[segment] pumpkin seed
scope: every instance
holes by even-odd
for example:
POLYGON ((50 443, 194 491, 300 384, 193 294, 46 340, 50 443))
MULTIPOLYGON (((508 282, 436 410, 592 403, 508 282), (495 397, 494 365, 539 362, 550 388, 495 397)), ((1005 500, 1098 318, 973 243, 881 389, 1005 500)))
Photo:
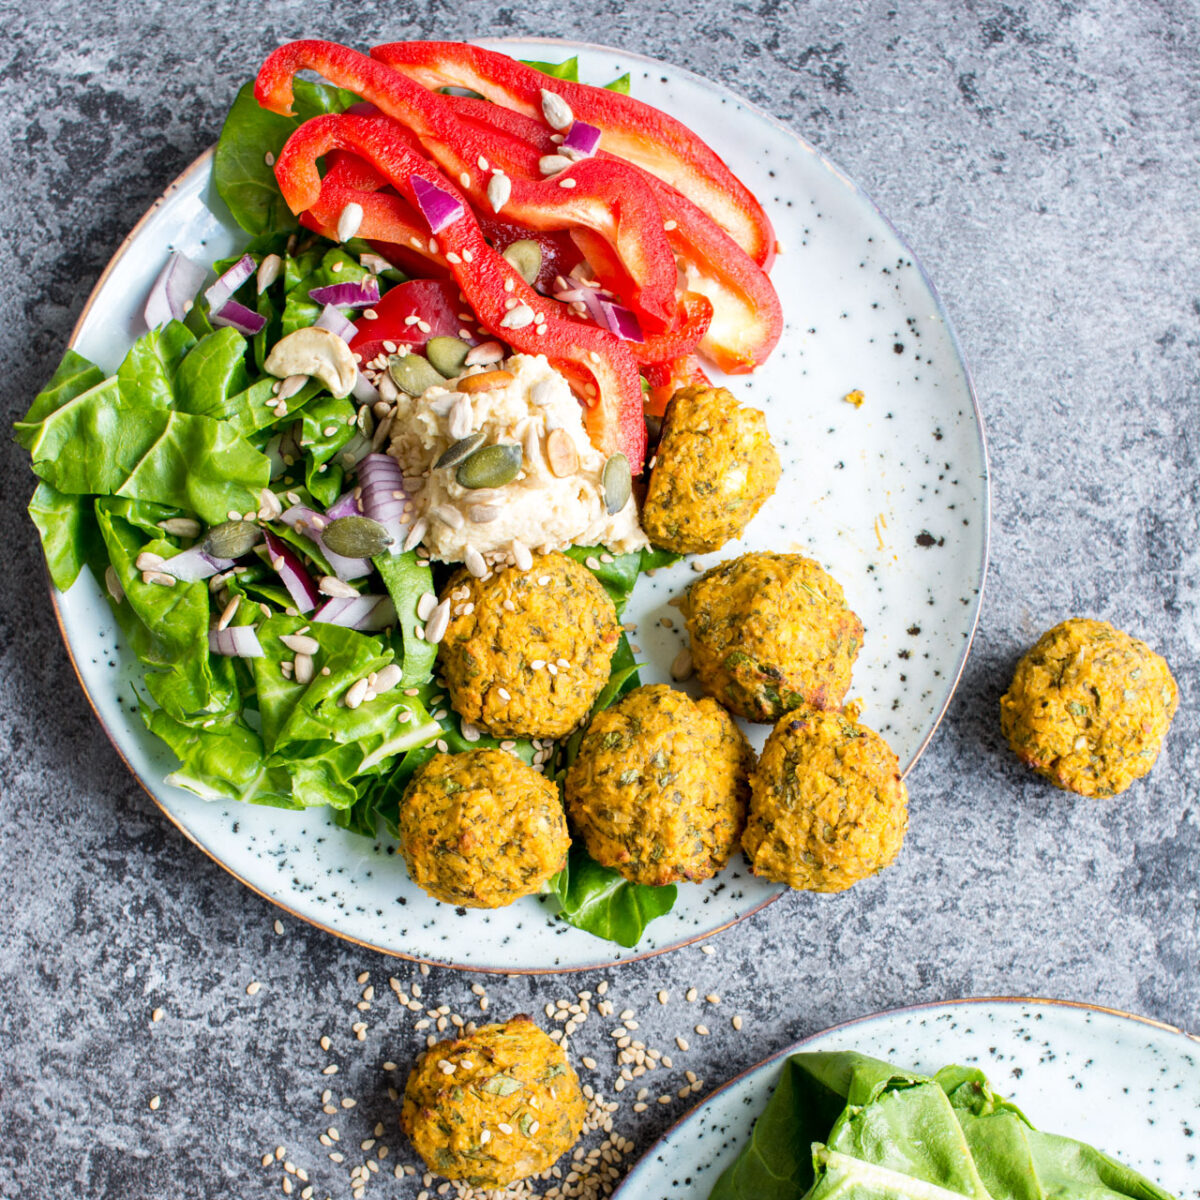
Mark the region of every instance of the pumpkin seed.
POLYGON ((253 522, 239 521, 227 521, 212 528, 204 544, 205 551, 214 557, 225 559, 237 559, 250 551, 262 537, 262 532, 259 526, 253 522))
POLYGON ((425 349, 425 355, 432 366, 444 377, 451 378, 458 375, 462 371, 471 348, 469 344, 459 338, 451 336, 437 336, 428 340, 425 349))
POLYGON ((463 461, 481 447, 486 439, 486 434, 480 430, 470 434, 454 442, 439 458, 435 464, 435 469, 455 466, 463 461))
POLYGON ((393 538, 382 524, 366 516, 348 516, 334 519, 321 532, 321 539, 330 551, 348 558, 370 558, 385 552, 392 543, 393 538))
POLYGON ((522 1086, 519 1081, 510 1076, 502 1074, 497 1074, 488 1079, 483 1085, 482 1090, 488 1094, 503 1097, 510 1095, 519 1090, 522 1086))
POLYGON ((499 443, 478 449, 459 465, 456 474, 457 483, 468 489, 501 487, 515 479, 521 468, 523 457, 521 446, 509 443, 499 443))
POLYGON ((419 354, 410 352, 402 357, 398 355, 391 355, 388 360, 388 369, 390 377, 399 388, 410 396, 418 397, 431 387, 444 384, 445 377, 433 367, 427 359, 419 354))
POLYGON ((528 284, 532 285, 540 272, 542 264, 542 248, 537 241, 530 239, 522 239, 512 243, 502 251, 502 255, 514 268, 528 284))
POLYGON ((632 479, 628 460, 624 454, 618 452, 608 459, 603 470, 602 483, 605 497, 606 511, 609 515, 614 515, 622 510, 630 499, 632 479))

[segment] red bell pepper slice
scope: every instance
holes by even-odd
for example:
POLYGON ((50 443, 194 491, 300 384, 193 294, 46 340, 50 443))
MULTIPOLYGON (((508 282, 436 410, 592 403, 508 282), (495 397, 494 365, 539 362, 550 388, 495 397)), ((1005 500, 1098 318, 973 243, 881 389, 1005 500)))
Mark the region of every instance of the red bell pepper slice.
POLYGON ((625 342, 606 330, 559 316, 560 306, 535 292, 503 257, 488 244, 461 192, 408 144, 388 122, 360 116, 328 114, 311 119, 295 130, 278 157, 274 173, 291 211, 299 213, 320 200, 321 181, 316 162, 337 148, 354 152, 373 165, 408 203, 418 205, 412 181, 415 176, 451 195, 462 204, 462 212, 436 234, 437 250, 444 256, 466 300, 482 326, 524 353, 543 354, 569 378, 585 398, 585 422, 594 444, 606 454, 624 453, 634 474, 642 470, 646 438, 640 381, 636 364, 625 342))
POLYGON ((541 92, 544 87, 563 97, 576 117, 602 129, 601 146, 691 197, 760 266, 769 267, 775 252, 775 235, 769 220, 756 198, 704 141, 680 122, 642 101, 605 89, 552 78, 505 55, 469 44, 448 42, 398 42, 374 47, 370 54, 430 89, 454 86, 469 89, 502 106, 541 120, 541 92))
MULTIPOLYGON (((637 286, 625 299, 648 329, 663 329, 671 323, 675 308, 676 266, 655 199, 642 174, 627 164, 588 158, 551 178, 511 179, 511 192, 502 207, 506 217, 536 230, 568 230, 576 225, 594 229, 612 244, 637 286)), ((383 64, 337 43, 299 40, 279 48, 266 59, 256 80, 255 97, 264 108, 290 116, 293 76, 302 69, 313 69, 335 84, 355 92, 413 132, 427 152, 460 186, 479 210, 490 207, 487 192, 491 177, 488 140, 460 119, 444 98, 383 64)))
MULTIPOLYGON (((768 358, 781 337, 783 322, 781 304, 768 276, 732 239, 694 204, 662 181, 649 174, 644 177, 655 193, 670 242, 685 276, 685 288, 708 296, 714 314, 700 346, 700 352, 727 373, 749 373, 768 358)), ((499 105, 464 97, 447 98, 461 117, 481 129, 491 128, 492 158, 512 174, 536 171, 539 156, 553 151, 548 128, 539 122, 499 105)), ((627 278, 616 255, 588 229, 576 229, 571 235, 603 284, 620 295, 626 294, 627 278)))
POLYGON ((645 400, 646 412, 658 416, 663 415, 670 400, 679 388, 687 386, 710 386, 710 381, 695 355, 687 355, 676 359, 648 365, 642 369, 650 389, 645 400))
POLYGON ((369 363, 381 353, 390 353, 385 343, 403 344, 419 353, 430 338, 440 336, 458 337, 473 344, 479 340, 474 328, 474 317, 466 313, 457 283, 446 280, 419 279, 402 283, 389 289, 370 311, 375 317, 360 316, 356 323, 357 333, 350 343, 350 349, 361 357, 362 362, 369 363), (429 328, 424 330, 409 318, 416 318, 429 328))

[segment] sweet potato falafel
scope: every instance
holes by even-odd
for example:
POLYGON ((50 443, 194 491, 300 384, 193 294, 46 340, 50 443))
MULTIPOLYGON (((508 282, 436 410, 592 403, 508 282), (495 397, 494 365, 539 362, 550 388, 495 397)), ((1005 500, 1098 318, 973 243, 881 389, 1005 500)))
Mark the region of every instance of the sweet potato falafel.
POLYGON ((727 712, 709 698, 696 702, 682 692, 663 684, 636 688, 615 705, 597 714, 587 729, 565 783, 568 808, 592 858, 638 884, 661 885, 681 880, 700 882, 723 869, 737 845, 744 822, 753 752, 727 712))
POLYGON ((477 1188, 500 1188, 548 1169, 577 1142, 587 1111, 577 1075, 566 1058, 565 1052, 526 1016, 520 1014, 504 1024, 487 1025, 470 1034, 434 1045, 418 1060, 406 1083, 399 1125, 430 1170, 450 1179, 464 1179, 477 1188))
POLYGON ((705 691, 734 712, 752 721, 771 722, 803 703, 820 708, 838 708, 849 688, 853 664, 863 640, 863 624, 847 605, 841 586, 815 562, 798 554, 750 553, 718 565, 691 585, 684 605, 695 671, 705 691))
POLYGON ((535 557, 531 569, 503 568, 480 580, 463 571, 453 577, 442 596, 451 602, 451 619, 439 646, 439 659, 453 706, 463 719, 499 737, 562 738, 583 720, 610 674, 610 663, 620 635, 614 604, 589 569, 558 552, 535 557))
POLYGON ((748 823, 742 841, 755 875, 802 890, 840 892, 886 867, 900 851, 907 825, 907 794, 895 753, 879 735, 840 712, 824 711, 805 705, 782 717, 769 736, 751 780, 752 793, 748 823))
POLYGON ((781 467, 761 411, 741 405, 727 389, 695 386, 678 389, 669 402, 642 513, 642 526, 654 544, 677 553, 710 553, 739 535, 773 493, 780 479, 781 467))
POLYGON ((569 845, 565 816, 556 785, 507 751, 480 749, 458 754, 437 754, 417 770, 407 787, 399 811, 400 846, 411 877, 425 892, 446 903, 481 908, 498 908, 539 890, 544 881, 564 866, 569 845))
POLYGON ((1001 727, 1013 751, 1028 765, 1058 787, 1083 795, 1099 797, 1118 794, 1152 769, 1178 706, 1178 688, 1166 661, 1143 642, 1103 621, 1072 617, 1046 632, 1018 663, 1010 688, 1001 700, 1001 727))

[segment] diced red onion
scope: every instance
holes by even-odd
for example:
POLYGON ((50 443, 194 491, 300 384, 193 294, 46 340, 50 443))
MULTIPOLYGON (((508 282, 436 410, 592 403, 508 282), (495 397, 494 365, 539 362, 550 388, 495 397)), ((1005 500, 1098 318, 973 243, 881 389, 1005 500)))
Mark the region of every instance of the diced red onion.
POLYGON ((215 327, 228 326, 247 336, 252 337, 262 330, 266 323, 266 317, 231 299, 226 299, 222 306, 210 308, 209 318, 215 327))
POLYGON ((304 505, 296 505, 285 511, 279 519, 315 543, 320 549, 338 578, 345 581, 361 578, 370 573, 372 566, 369 560, 349 558, 336 554, 326 546, 320 536, 320 531, 313 518, 326 524, 330 518, 304 505))
POLYGON ((314 323, 314 327, 328 330, 349 343, 357 333, 357 327, 331 302, 325 302, 325 306, 317 319, 314 323))
POLYGON ((562 143, 563 148, 575 150, 585 156, 591 156, 595 153, 601 138, 601 130, 597 127, 577 119, 572 124, 562 143))
POLYGON ((418 176, 413 175, 411 181, 418 205, 429 225, 432 233, 436 234, 463 215, 464 209, 463 204, 449 193, 418 176))
POLYGON ((220 310, 236 291, 256 273, 257 263, 251 255, 246 254, 222 274, 205 292, 205 298, 211 311, 220 310))
POLYGON ((177 251, 172 253, 151 288, 144 310, 144 317, 148 328, 155 329, 173 319, 183 320, 206 274, 206 269, 177 251))
POLYGON ((315 608, 320 599, 320 593, 301 561, 288 545, 268 530, 264 530, 265 541, 269 556, 268 561, 281 579, 299 613, 308 613, 315 608))
POLYGON ((409 501, 405 491, 403 473, 397 461, 388 454, 372 453, 364 457, 358 465, 358 477, 361 488, 362 512, 385 527, 392 538, 392 552, 397 553, 405 542, 410 526, 403 519, 409 501))
POLYGON ((396 623, 396 611, 389 595, 364 594, 353 598, 332 598, 313 614, 313 622, 332 624, 361 631, 374 631, 381 630, 396 623))
POLYGON ((578 302, 585 305, 592 320, 602 326, 607 327, 607 319, 601 306, 602 302, 609 294, 599 289, 581 285, 575 288, 554 293, 554 298, 561 302, 569 304, 578 302))
POLYGON ((201 543, 166 560, 161 569, 182 582, 195 582, 207 579, 234 566, 235 560, 219 558, 206 553, 201 543))
POLYGON ((363 512, 353 489, 340 496, 327 510, 325 514, 328 520, 332 520, 347 516, 358 515, 363 512))
POLYGON ((209 645, 211 652, 223 656, 231 657, 254 658, 264 657, 264 651, 253 627, 248 625, 226 627, 220 630, 214 629, 209 630, 209 645))
POLYGON ((359 308, 368 307, 378 302, 380 298, 378 282, 374 276, 368 275, 361 280, 327 285, 310 289, 309 296, 312 301, 319 304, 359 308))
POLYGON ((611 331, 624 340, 636 342, 644 342, 644 335, 636 314, 625 306, 601 299, 599 305, 606 325, 611 331))

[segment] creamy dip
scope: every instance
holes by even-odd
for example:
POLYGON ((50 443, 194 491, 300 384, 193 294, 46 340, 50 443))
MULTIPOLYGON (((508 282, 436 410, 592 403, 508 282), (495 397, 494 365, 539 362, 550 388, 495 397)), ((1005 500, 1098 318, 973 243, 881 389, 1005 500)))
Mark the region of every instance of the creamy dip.
POLYGON ((617 514, 606 514, 601 479, 607 458, 589 442, 581 407, 565 380, 543 356, 517 355, 496 366, 469 369, 463 376, 432 387, 418 398, 401 395, 396 403, 389 450, 404 472, 414 523, 425 522, 422 542, 432 558, 449 562, 469 561, 469 548, 491 563, 526 560, 526 551, 561 550, 573 545, 601 545, 618 554, 648 546, 632 496, 617 514), (456 480, 457 466, 434 468, 436 461, 456 442, 479 431, 485 435, 481 447, 504 442, 522 448, 521 468, 515 479, 499 488, 466 488, 456 480), (470 394, 456 390, 460 378, 494 371, 501 366, 513 379, 490 390, 470 394))

